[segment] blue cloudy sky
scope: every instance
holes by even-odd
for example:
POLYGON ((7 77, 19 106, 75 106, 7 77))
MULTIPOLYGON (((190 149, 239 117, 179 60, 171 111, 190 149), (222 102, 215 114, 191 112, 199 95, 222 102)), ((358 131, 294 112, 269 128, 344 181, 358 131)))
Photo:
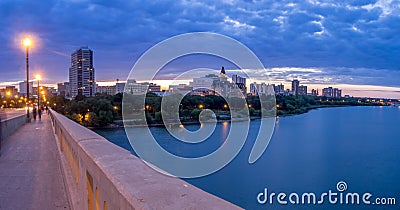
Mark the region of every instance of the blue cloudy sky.
MULTIPOLYGON (((246 45, 258 56, 268 70, 273 81, 286 82, 296 77, 307 84, 322 84, 341 85, 350 89, 355 93, 359 91, 380 91, 389 96, 400 96, 400 0, 304 0, 296 1, 290 0, 204 1, 176 0, 172 1, 82 0, 0 0, 0 82, 15 82, 25 79, 24 53, 20 45, 21 38, 25 35, 32 35, 36 42, 31 54, 31 72, 42 72, 46 84, 67 80, 71 52, 81 46, 89 46, 94 52, 95 57, 96 79, 105 80, 125 79, 136 60, 148 49, 158 42, 175 35, 190 32, 215 32, 234 38, 246 45)), ((220 69, 221 63, 215 62, 207 65, 208 68, 220 69)), ((179 71, 179 66, 172 71, 179 71)))

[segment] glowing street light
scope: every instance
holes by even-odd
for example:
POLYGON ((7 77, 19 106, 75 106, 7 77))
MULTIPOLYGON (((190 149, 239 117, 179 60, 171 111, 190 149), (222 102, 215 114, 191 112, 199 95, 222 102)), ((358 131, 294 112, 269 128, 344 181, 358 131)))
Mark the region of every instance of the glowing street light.
MULTIPOLYGON (((25 37, 22 42, 24 47, 25 47, 26 51, 26 85, 27 97, 29 100, 29 48, 32 44, 32 40, 28 37, 25 37)), ((27 106, 27 122, 30 122, 29 106, 27 106)))
POLYGON ((29 37, 26 37, 25 39, 24 37, 23 44, 25 47, 30 47, 32 44, 32 42, 30 38, 29 37))

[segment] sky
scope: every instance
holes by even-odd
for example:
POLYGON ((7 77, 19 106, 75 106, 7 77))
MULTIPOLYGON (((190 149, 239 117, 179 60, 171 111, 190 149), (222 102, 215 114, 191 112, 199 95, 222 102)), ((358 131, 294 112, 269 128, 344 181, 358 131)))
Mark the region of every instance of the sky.
MULTIPOLYGON (((222 34, 237 40, 245 45, 257 55, 267 70, 262 76, 274 82, 288 84, 294 77, 310 87, 337 86, 343 88, 345 92, 357 96, 375 96, 400 98, 400 0, 302 0, 296 1, 280 0, 238 1, 234 0, 204 1, 176 0, 172 1, 80 0, 0 0, 0 85, 11 84, 24 80, 25 76, 24 50, 21 45, 21 39, 27 35, 32 37, 34 41, 30 54, 30 67, 32 74, 42 73, 44 85, 68 80, 68 69, 70 65, 70 54, 81 46, 89 46, 94 52, 94 64, 97 81, 125 80, 138 58, 154 45, 173 36, 191 32, 210 32, 222 34)), ((200 59, 187 59, 188 62, 175 62, 162 78, 167 79, 179 74, 189 63, 213 69, 220 69, 222 65, 216 60, 200 59)), ((228 66, 228 72, 235 69, 228 66)))

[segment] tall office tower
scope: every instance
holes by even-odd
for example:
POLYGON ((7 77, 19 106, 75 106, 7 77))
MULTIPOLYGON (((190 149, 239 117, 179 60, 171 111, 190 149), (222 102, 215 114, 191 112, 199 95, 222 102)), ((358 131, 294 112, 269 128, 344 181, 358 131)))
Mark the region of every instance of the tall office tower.
POLYGON ((93 64, 93 51, 86 47, 82 47, 77 50, 71 54, 71 66, 69 70, 69 79, 71 91, 71 95, 74 99, 77 95, 81 95, 89 97, 95 95, 95 76, 93 64))
POLYGON ((298 93, 299 86, 300 82, 299 81, 295 79, 295 80, 292 81, 292 93, 293 95, 297 95, 298 93))
POLYGON ((237 86, 242 92, 245 97, 247 94, 246 82, 246 78, 238 76, 239 75, 233 74, 232 77, 232 82, 237 85, 237 86))

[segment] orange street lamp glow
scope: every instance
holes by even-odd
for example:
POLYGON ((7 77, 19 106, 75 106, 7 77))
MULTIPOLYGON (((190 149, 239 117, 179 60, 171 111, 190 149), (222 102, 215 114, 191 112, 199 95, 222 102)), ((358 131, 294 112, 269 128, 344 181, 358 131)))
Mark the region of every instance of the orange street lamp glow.
POLYGON ((35 75, 36 80, 41 80, 41 76, 42 75, 39 74, 35 75))
POLYGON ((26 37, 25 39, 24 37, 23 44, 25 47, 30 47, 32 44, 32 42, 30 38, 26 37))

